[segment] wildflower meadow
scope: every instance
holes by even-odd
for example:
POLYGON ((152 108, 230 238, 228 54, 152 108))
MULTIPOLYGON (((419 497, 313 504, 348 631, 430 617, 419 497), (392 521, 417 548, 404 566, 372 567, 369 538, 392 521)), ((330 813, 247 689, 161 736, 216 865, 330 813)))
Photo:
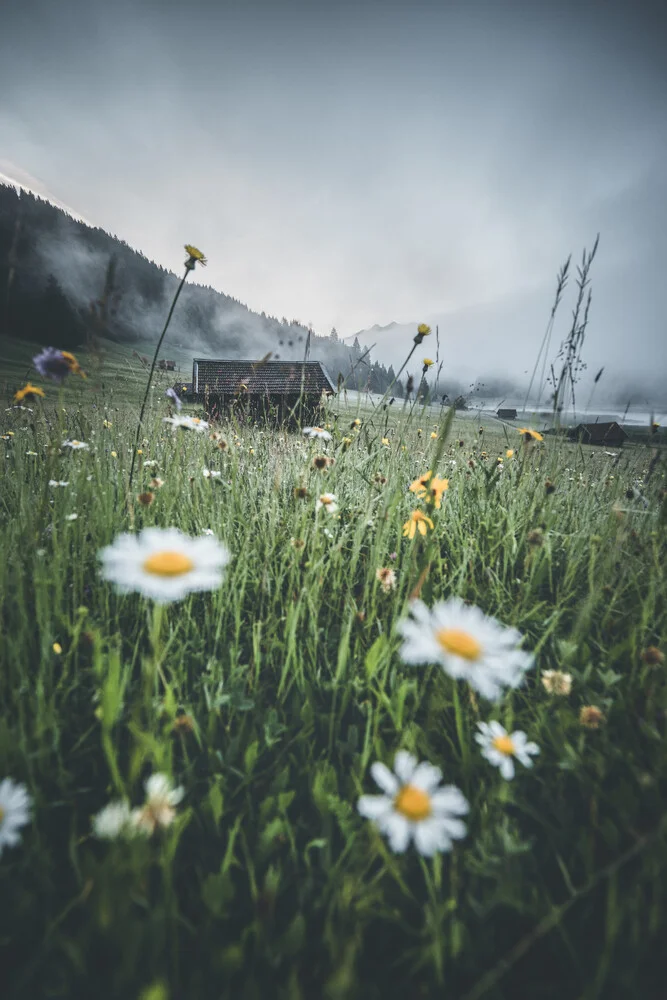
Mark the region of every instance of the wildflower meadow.
MULTIPOLYGON (((155 370, 134 385, 89 355, 20 345, 3 379, 0 724, 0 977, 2 998, 83 997, 105 1000, 387 1000, 394 997, 479 999, 659 997, 665 969, 662 947, 667 909, 667 677, 664 659, 666 527, 664 443, 635 443, 611 453, 532 428, 459 417, 450 409, 328 400, 316 427, 289 429, 209 416, 182 401, 168 376, 155 370)), ((410 351, 426 351, 429 328, 420 326, 410 351)))

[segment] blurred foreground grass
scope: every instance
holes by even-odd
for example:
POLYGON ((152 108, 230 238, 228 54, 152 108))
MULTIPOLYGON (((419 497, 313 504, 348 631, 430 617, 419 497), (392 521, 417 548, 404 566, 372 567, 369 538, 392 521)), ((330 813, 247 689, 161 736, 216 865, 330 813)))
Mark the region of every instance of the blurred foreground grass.
MULTIPOLYGON (((646 648, 665 648, 665 505, 662 455, 633 445, 614 456, 552 440, 526 447, 515 429, 479 427, 471 420, 437 421, 422 411, 360 412, 334 401, 326 418, 334 440, 311 442, 283 431, 220 424, 221 439, 167 429, 165 389, 174 373, 160 373, 144 429, 139 479, 128 499, 127 478, 145 372, 127 363, 127 350, 108 347, 103 360, 80 356, 89 377, 53 389, 29 411, 2 411, 0 774, 25 783, 34 799, 33 821, 0 857, 3 997, 261 998, 516 997, 659 997, 667 969, 661 948, 666 913, 667 685, 664 663, 647 661, 646 648), (395 629, 416 594, 428 605, 456 594, 519 631, 537 660, 524 686, 491 705, 435 667, 404 666, 395 629), (355 809, 359 795, 375 791, 369 770, 375 760, 391 765, 399 748, 437 765, 469 800, 468 835, 443 856, 396 855, 355 809), (99 575, 97 553, 122 531, 154 525, 216 535, 233 554, 221 588, 165 607, 156 631, 154 607, 138 595, 119 596, 99 575), (91 836, 91 817, 119 793, 137 802, 146 774, 165 771, 187 792, 173 825, 149 840, 102 842, 91 836), (493 720, 524 732, 541 747, 535 766, 506 783, 481 755, 474 739, 476 722, 493 720), (409 541, 401 526, 420 503, 408 485, 429 469, 450 481, 430 532, 409 541), (569 696, 550 696, 541 680, 546 670, 568 671, 573 681, 569 696), (593 704, 603 713, 598 729, 581 726, 580 711, 593 704), (382 566, 396 571, 396 588, 385 593, 375 576, 382 566), (314 510, 323 491, 337 496, 337 514, 314 510), (72 437, 90 444, 89 451, 67 452, 60 444, 72 437), (336 460, 321 471, 311 461, 321 453, 336 460), (154 495, 149 507, 136 502, 140 492, 154 495)), ((22 348, 2 362, 5 387, 30 374, 22 348)))

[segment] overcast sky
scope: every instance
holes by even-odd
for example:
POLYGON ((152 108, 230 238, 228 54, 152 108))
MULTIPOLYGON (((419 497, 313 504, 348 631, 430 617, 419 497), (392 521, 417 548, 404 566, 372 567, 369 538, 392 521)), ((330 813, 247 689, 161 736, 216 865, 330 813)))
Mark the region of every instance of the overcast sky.
MULTIPOLYGON (((661 63, 667 44, 667 4, 610 0, 551 3, 510 0, 451 2, 321 2, 183 0, 23 0, 3 10, 0 37, 0 173, 52 198, 176 272, 182 270, 184 242, 195 243, 210 261, 193 279, 220 289, 258 311, 312 323, 320 334, 335 326, 343 336, 375 324, 415 322, 488 304, 533 298, 544 291, 543 321, 533 337, 538 345, 549 314, 557 270, 571 251, 576 264, 600 231, 600 246, 592 270, 591 326, 618 365, 625 354, 645 371, 667 366, 665 318, 667 314, 667 72, 661 63)), ((512 331, 501 327, 489 337, 506 342, 512 331)))

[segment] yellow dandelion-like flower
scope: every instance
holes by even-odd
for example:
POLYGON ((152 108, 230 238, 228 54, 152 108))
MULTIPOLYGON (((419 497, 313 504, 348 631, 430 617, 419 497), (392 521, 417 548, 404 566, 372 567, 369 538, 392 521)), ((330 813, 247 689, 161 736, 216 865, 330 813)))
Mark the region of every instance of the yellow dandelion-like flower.
POLYGON ((428 483, 428 500, 434 503, 436 509, 440 510, 442 494, 449 489, 449 483, 448 479, 440 479, 435 477, 428 483))
POLYGON ((542 441, 544 440, 542 435, 538 432, 530 428, 520 428, 516 430, 524 436, 524 441, 529 441, 533 440, 542 441))
POLYGON ((102 423, 102 424, 105 429, 109 429, 113 426, 112 422, 108 421, 109 420, 104 419, 102 423))
POLYGON ((59 643, 55 642, 54 642, 52 647, 55 654, 58 655, 62 654, 62 647, 59 643))
POLYGON ((418 327, 418 334, 425 336, 431 334, 431 329, 429 325, 425 324, 420 324, 418 327))
POLYGON ((434 363, 433 359, 428 358, 424 358, 423 360, 423 364, 425 368, 427 368, 431 367, 434 363))
POLYGON ((117 458, 117 453, 115 450, 110 452, 112 458, 117 458))
POLYGON ((507 449, 505 455, 507 459, 511 459, 514 455, 514 450, 512 449, 507 449))
POLYGON ((190 245, 185 245, 184 248, 189 256, 189 260, 185 265, 191 263, 193 269, 195 262, 202 264, 202 266, 206 266, 207 260, 204 254, 194 246, 190 245))
POLYGON ((432 475, 432 471, 430 470, 413 481, 409 488, 410 491, 421 495, 426 491, 428 481, 432 475))
POLYGON ((427 525, 432 531, 434 527, 433 521, 419 510, 415 510, 411 514, 409 518, 403 525, 403 536, 413 540, 417 531, 424 536, 427 534, 427 525))
POLYGON ((437 432, 433 431, 432 431, 430 435, 431 439, 437 439, 438 435, 437 432))
POLYGON ((20 403, 26 399, 33 400, 39 397, 45 398, 45 392, 39 387, 35 386, 28 382, 24 387, 16 392, 13 397, 15 403, 20 403))
POLYGON ((383 437, 381 442, 383 446, 387 446, 388 447, 390 446, 390 442, 388 438, 384 437, 383 437))

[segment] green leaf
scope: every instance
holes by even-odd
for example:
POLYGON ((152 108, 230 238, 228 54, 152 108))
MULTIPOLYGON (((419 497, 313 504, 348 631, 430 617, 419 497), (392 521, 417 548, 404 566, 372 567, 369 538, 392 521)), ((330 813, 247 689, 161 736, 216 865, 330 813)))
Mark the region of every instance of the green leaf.
POLYGON ((244 766, 246 774, 250 775, 253 770, 259 754, 259 745, 258 741, 253 741, 247 748, 244 755, 244 766))

